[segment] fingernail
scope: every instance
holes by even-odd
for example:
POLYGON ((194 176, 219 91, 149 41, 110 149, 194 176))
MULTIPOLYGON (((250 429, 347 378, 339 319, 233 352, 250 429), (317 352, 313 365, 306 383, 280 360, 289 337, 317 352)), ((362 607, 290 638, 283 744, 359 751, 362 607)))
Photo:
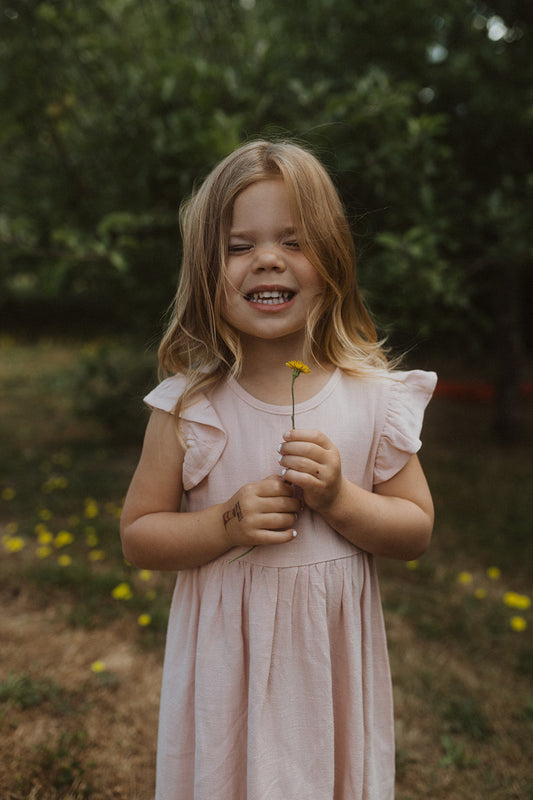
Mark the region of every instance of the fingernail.
POLYGON ((283 456, 284 455, 280 455, 278 458, 278 463, 281 463, 283 456))
POLYGON ((280 453, 281 453, 281 449, 283 445, 283 443, 280 443, 277 448, 277 452, 280 453))
POLYGON ((283 438, 287 440, 291 438, 291 431, 290 431, 283 433, 283 438))
POLYGON ((297 531, 295 530, 292 531, 293 538, 295 538, 297 535, 297 531))
POLYGON ((287 472, 287 468, 284 467, 281 472, 281 477, 284 477, 287 472))

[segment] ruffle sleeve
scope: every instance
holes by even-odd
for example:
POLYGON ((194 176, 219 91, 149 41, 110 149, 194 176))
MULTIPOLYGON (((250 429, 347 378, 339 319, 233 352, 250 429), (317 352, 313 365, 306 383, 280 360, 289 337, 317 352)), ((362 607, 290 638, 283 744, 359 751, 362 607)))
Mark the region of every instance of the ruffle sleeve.
MULTIPOLYGON (((215 410, 205 395, 199 394, 194 401, 180 412, 180 428, 186 444, 183 468, 183 488, 189 490, 200 483, 209 473, 221 456, 226 444, 227 435, 215 410)), ((143 399, 149 407, 172 413, 180 396, 185 388, 186 380, 184 376, 178 375, 163 381, 143 399)))
POLYGON ((402 372, 394 372, 390 377, 391 382, 384 422, 377 450, 374 468, 374 485, 388 480, 400 471, 412 455, 418 452, 421 446, 420 434, 425 410, 434 391, 437 381, 437 375, 433 372, 417 370, 402 372))

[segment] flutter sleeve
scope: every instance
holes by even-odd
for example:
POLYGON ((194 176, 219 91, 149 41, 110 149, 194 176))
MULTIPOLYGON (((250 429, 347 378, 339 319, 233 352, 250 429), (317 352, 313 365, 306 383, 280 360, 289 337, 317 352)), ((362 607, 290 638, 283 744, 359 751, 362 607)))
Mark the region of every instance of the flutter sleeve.
MULTIPOLYGON (((215 410, 205 395, 199 393, 193 402, 180 411, 180 429, 186 444, 183 468, 183 488, 188 491, 200 483, 209 473, 221 456, 226 444, 227 436, 215 410)), ((165 380, 144 398, 144 402, 151 408, 173 413, 177 402, 185 388, 185 377, 178 375, 165 380)))
POLYGON ((385 418, 377 450, 374 468, 374 484, 379 484, 390 479, 402 469, 413 454, 417 453, 421 446, 420 434, 425 410, 435 389, 437 378, 436 373, 417 370, 392 373, 385 418))

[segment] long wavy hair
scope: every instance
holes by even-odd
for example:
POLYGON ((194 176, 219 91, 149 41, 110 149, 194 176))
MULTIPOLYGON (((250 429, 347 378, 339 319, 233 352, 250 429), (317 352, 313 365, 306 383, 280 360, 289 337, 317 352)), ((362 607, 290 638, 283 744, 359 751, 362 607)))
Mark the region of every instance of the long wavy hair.
POLYGON ((301 250, 323 279, 324 289, 308 317, 306 328, 306 354, 320 362, 328 362, 350 373, 359 375, 387 367, 387 357, 372 320, 365 306, 357 283, 355 248, 347 219, 339 196, 327 171, 309 151, 291 142, 254 141, 240 147, 218 164, 180 209, 180 225, 183 247, 182 269, 169 323, 158 350, 161 375, 184 373, 187 378, 186 388, 176 407, 176 418, 195 393, 208 389, 229 373, 238 376, 242 362, 242 352, 238 333, 223 320, 221 311, 225 282, 226 259, 234 202, 239 193, 255 182, 275 178, 283 179, 288 192, 291 212, 301 250))

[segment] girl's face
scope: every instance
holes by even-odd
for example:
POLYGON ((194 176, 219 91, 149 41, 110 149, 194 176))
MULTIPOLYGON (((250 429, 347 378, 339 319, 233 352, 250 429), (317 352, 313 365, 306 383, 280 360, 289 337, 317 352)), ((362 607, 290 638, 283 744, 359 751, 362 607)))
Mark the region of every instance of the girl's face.
POLYGON ((225 293, 222 305, 222 315, 225 321, 241 333, 241 344, 245 347, 247 339, 276 340, 287 337, 303 346, 307 316, 324 287, 324 282, 299 247, 298 236, 290 212, 288 192, 282 179, 260 180, 250 185, 237 196, 234 204, 226 265, 225 293))

